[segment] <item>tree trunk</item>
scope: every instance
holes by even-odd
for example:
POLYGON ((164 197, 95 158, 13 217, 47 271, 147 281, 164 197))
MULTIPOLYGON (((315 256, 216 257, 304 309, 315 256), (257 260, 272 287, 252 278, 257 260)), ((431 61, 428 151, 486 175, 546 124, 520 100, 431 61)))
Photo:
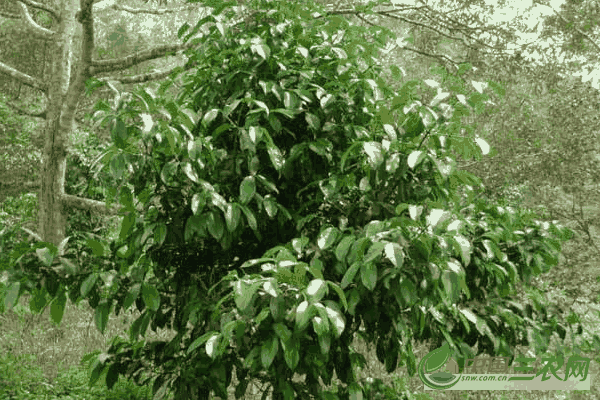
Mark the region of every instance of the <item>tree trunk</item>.
MULTIPOLYGON (((61 198, 64 193, 64 188, 66 172, 66 141, 72 129, 73 124, 74 110, 68 110, 67 106, 71 103, 75 108, 83 88, 77 88, 70 84, 70 75, 72 59, 72 45, 76 31, 75 11, 79 9, 78 0, 61 0, 62 20, 55 34, 58 40, 50 41, 51 54, 51 79, 48 92, 48 105, 46 115, 45 138, 40 193, 38 198, 39 204, 39 235, 43 240, 57 245, 64 239, 66 222, 61 198), (65 101, 69 95, 71 101, 65 101)), ((76 76, 76 81, 86 78, 82 76, 76 76)), ((91 12, 92 3, 88 0, 88 7, 91 12)), ((86 51, 82 46, 82 52, 86 51)))

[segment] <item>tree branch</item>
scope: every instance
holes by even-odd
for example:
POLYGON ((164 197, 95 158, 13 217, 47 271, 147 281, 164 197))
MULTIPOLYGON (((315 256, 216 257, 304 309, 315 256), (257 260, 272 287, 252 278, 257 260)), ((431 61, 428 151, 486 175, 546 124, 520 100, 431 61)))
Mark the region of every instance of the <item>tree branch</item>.
POLYGON ((39 81, 39 80, 21 72, 1 62, 0 63, 0 72, 8 75, 22 83, 33 88, 43 91, 45 94, 48 90, 48 85, 43 82, 39 81))
POLYGON ((116 81, 124 84, 141 83, 158 80, 162 79, 170 75, 172 71, 181 67, 175 67, 171 69, 164 71, 154 71, 149 73, 136 75, 135 76, 115 77, 117 76, 99 78, 100 81, 116 81))
POLYGON ((117 214, 122 207, 120 204, 115 204, 108 208, 105 202, 98 201, 89 199, 67 194, 63 194, 61 197, 63 207, 68 207, 75 208, 81 210, 87 211, 91 211, 101 215, 112 215, 117 214))
POLYGON ((52 40, 56 36, 55 32, 42 27, 37 24, 30 15, 26 5, 21 2, 17 4, 21 12, 21 16, 26 23, 28 30, 28 32, 40 38, 48 40, 52 40))
POLYGON ((460 63, 453 60, 447 56, 443 54, 433 54, 429 53, 413 48, 412 48, 405 46, 399 46, 400 49, 414 52, 424 56, 434 58, 440 60, 445 60, 451 63, 454 67, 458 68, 458 66, 460 63))
POLYGON ((569 21, 563 16, 555 10, 553 8, 553 12, 567 25, 572 24, 574 30, 578 33, 584 37, 599 51, 600 51, 600 45, 597 44, 592 38, 577 27, 575 25, 573 22, 569 21))
POLYGON ((123 11, 134 14, 148 14, 161 15, 183 11, 190 10, 196 10, 199 8, 196 6, 187 6, 175 9, 161 9, 157 10, 140 8, 135 8, 114 4, 110 7, 119 11, 123 11))
POLYGON ((46 119, 46 111, 37 112, 37 113, 23 109, 22 108, 15 105, 10 102, 5 103, 17 112, 22 115, 27 115, 31 117, 46 119))
POLYGON ((53 18, 58 19, 59 19, 59 15, 58 11, 54 8, 48 5, 44 4, 31 0, 18 0, 22 3, 34 8, 46 11, 51 14, 52 14, 53 18))
POLYGON ((142 51, 122 58, 105 60, 92 61, 90 71, 91 75, 95 75, 99 73, 117 71, 132 67, 146 61, 163 57, 168 53, 175 53, 192 47, 196 44, 189 42, 185 44, 171 45, 161 45, 154 48, 142 51))

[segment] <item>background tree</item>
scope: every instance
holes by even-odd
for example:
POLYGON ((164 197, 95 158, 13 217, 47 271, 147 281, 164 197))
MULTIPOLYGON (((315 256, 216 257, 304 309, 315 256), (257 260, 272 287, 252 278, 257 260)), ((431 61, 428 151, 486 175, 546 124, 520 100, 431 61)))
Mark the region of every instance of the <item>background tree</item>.
MULTIPOLYGON (((175 45, 161 45, 143 49, 139 47, 139 37, 124 28, 123 20, 108 30, 109 53, 94 45, 99 38, 94 33, 94 28, 102 34, 105 28, 100 18, 94 26, 94 12, 109 13, 115 10, 119 12, 142 13, 146 11, 115 4, 109 1, 100 2, 95 7, 93 1, 69 2, 64 1, 57 4, 46 4, 16 1, 4 3, 2 16, 10 18, 3 26, 4 35, 14 35, 22 38, 11 42, 20 48, 13 52, 8 46, 3 49, 6 54, 32 54, 38 61, 31 64, 38 70, 17 71, 8 64, 0 63, 0 71, 8 75, 20 85, 27 85, 41 92, 45 97, 34 103, 42 110, 34 111, 13 106, 23 114, 44 118, 41 186, 39 200, 39 222, 38 237, 58 245, 65 237, 65 209, 73 207, 107 212, 103 203, 66 194, 64 186, 66 174, 67 144, 69 136, 74 128, 74 121, 80 101, 86 91, 102 85, 110 85, 116 93, 118 106, 120 93, 114 86, 117 82, 131 84, 159 79, 169 74, 170 70, 127 76, 109 75, 180 51, 183 47, 175 45), (22 24, 20 29, 12 30, 13 20, 19 20, 22 24), (35 48, 35 52, 25 52, 25 46, 35 48), (39 10, 35 12, 36 20, 30 13, 30 9, 39 10), (95 77, 102 78, 102 83, 98 80, 88 81, 95 77), (26 39, 32 36, 36 39, 33 43, 26 39)), ((175 13, 177 10, 162 10, 161 13, 175 13)))

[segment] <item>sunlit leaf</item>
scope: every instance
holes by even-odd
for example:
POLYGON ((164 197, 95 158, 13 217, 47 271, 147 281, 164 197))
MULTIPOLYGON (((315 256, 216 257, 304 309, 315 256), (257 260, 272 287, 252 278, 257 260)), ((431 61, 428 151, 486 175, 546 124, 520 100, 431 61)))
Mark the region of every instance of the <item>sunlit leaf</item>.
POLYGON ((490 151, 490 147, 488 143, 483 139, 479 138, 475 138, 475 141, 480 148, 482 152, 483 155, 485 155, 489 154, 490 151))
POLYGON ((473 86, 479 93, 483 93, 483 92, 487 87, 487 83, 485 82, 471 81, 471 82, 473 86))
POLYGON ((412 151, 407 160, 408 164, 408 165, 411 169, 413 168, 423 160, 426 154, 422 151, 418 150, 413 152, 412 151))
POLYGON ((329 227, 322 231, 317 239, 317 243, 320 249, 324 250, 328 248, 335 243, 339 234, 339 230, 334 227, 329 227))
POLYGON ((395 267, 401 267, 403 263, 404 258, 401 246, 397 243, 387 243, 385 246, 385 255, 395 267))

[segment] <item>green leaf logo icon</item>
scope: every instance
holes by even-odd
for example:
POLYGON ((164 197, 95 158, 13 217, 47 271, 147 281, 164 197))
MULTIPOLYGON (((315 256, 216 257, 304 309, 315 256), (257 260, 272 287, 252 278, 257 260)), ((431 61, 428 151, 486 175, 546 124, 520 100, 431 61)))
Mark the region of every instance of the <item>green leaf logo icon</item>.
POLYGON ((452 353, 448 343, 445 343, 442 347, 435 350, 429 353, 425 358, 426 360, 424 365, 425 369, 424 373, 430 373, 439 369, 445 365, 452 353))
POLYGON ((446 343, 441 347, 429 353, 420 361, 418 369, 419 376, 426 385, 434 389, 446 389, 451 387, 459 381, 461 375, 455 375, 451 373, 457 370, 456 362, 451 358, 453 351, 448 343, 446 343), (443 370, 439 370, 446 365, 450 365, 450 367, 443 370), (428 378, 425 374, 431 374, 428 378), (446 363, 450 360, 449 364, 446 363))

